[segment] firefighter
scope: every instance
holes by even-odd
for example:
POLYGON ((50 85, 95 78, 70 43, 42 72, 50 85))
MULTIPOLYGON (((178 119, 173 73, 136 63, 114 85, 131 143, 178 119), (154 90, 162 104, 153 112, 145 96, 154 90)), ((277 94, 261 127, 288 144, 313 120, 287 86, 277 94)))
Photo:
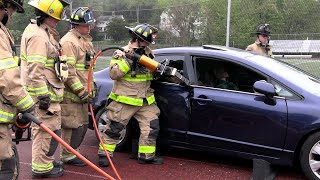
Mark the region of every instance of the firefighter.
MULTIPOLYGON (((51 130, 59 136, 61 133, 61 108, 59 103, 63 100, 64 81, 67 77, 68 70, 67 68, 66 59, 61 56, 61 48, 59 44, 59 35, 56 29, 57 24, 63 17, 64 8, 70 4, 61 0, 31 0, 28 4, 34 7, 36 18, 31 20, 29 25, 24 30, 21 41, 21 69, 26 87, 36 104, 35 112, 35 116, 51 130)), ((45 131, 35 124, 32 124, 32 137, 33 141, 32 148, 32 178, 49 178, 62 176, 64 172, 61 162, 55 161, 53 156, 59 143, 45 131)))
MULTIPOLYGON (((104 144, 99 146, 99 166, 103 167, 108 165, 109 163, 103 151, 103 145, 106 149, 112 158, 117 144, 125 132, 125 128, 131 118, 133 117, 137 120, 140 127, 140 133, 138 153, 138 162, 144 164, 163 164, 163 159, 159 157, 155 156, 156 148, 156 141, 159 130, 159 120, 158 118, 160 111, 156 104, 153 92, 154 90, 150 88, 151 80, 153 80, 153 76, 148 69, 131 60, 132 53, 127 54, 129 58, 121 51, 117 50, 114 54, 110 62, 110 76, 114 81, 112 92, 110 94, 109 99, 112 100, 106 108, 107 112, 107 117, 109 121, 106 126, 106 128, 102 134, 104 144)), ((158 30, 149 24, 141 24, 133 28, 126 27, 129 31, 132 40, 123 48, 128 52, 135 52, 141 55, 145 55, 151 58, 155 58, 152 52, 148 45, 153 42, 153 36, 158 30)))
POLYGON ((268 24, 261 24, 257 26, 255 34, 257 35, 257 38, 255 42, 247 47, 246 50, 248 51, 252 51, 259 54, 264 55, 271 56, 273 55, 271 49, 272 48, 270 44, 269 43, 271 33, 270 30, 270 25, 268 24))
POLYGON ((18 178, 18 163, 15 153, 14 154, 12 139, 10 131, 10 124, 14 123, 17 112, 25 113, 26 112, 33 113, 34 107, 34 103, 31 97, 23 87, 21 83, 19 67, 18 67, 14 57, 16 55, 14 51, 14 41, 12 36, 6 26, 7 26, 12 19, 12 15, 16 12, 20 13, 24 13, 23 4, 23 0, 0 0, 0 71, 0 119, 0 180, 9 180, 18 178))
MULTIPOLYGON (((67 62, 69 71, 69 75, 65 85, 64 99, 61 104, 62 110, 62 139, 75 149, 79 148, 87 130, 88 122, 88 102, 91 100, 92 96, 87 90, 87 86, 90 63, 94 55, 94 50, 92 42, 92 37, 89 35, 91 27, 95 22, 95 20, 92 11, 87 7, 78 7, 71 15, 69 22, 71 23, 72 29, 60 40, 63 50, 63 54, 67 56, 67 62)), ((64 163, 77 166, 85 166, 86 164, 65 148, 63 148, 61 154, 61 158, 64 163)))

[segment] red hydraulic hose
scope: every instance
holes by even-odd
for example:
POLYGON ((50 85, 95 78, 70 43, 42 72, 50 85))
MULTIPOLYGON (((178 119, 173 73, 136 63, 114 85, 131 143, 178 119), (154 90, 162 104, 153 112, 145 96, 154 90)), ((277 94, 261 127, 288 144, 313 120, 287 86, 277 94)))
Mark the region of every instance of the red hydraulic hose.
MULTIPOLYGON (((98 130, 97 123, 96 125, 95 115, 93 111, 92 103, 90 103, 89 106, 91 114, 93 121, 94 127, 97 135, 106 155, 113 170, 119 180, 121 180, 121 178, 114 165, 109 155, 109 154, 103 145, 104 144, 101 137, 100 132, 98 130)), ((104 50, 103 50, 101 50, 93 57, 95 58, 91 61, 88 75, 88 79, 87 88, 88 92, 91 92, 91 80, 93 67, 97 59, 101 54, 104 50)), ((109 49, 118 49, 120 48, 112 47, 110 48, 106 48, 105 51, 106 50, 109 49)))
POLYGON ((108 179, 112 180, 116 180, 115 179, 106 173, 98 167, 88 160, 78 152, 71 147, 70 145, 65 142, 58 136, 46 126, 40 121, 32 115, 28 113, 24 113, 23 116, 32 121, 39 126, 45 131, 48 133, 55 139, 65 147, 79 158, 84 162, 87 164, 102 175, 108 179))

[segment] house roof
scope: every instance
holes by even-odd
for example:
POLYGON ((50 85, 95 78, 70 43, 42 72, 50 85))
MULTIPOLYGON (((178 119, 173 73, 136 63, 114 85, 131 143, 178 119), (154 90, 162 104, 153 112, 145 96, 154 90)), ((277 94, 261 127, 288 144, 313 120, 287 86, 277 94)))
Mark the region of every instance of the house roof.
POLYGON ((97 21, 109 21, 114 18, 119 18, 124 19, 123 15, 112 15, 114 16, 111 15, 109 16, 99 16, 97 19, 97 21))
POLYGON ((272 46, 272 51, 276 53, 320 53, 320 40, 271 40, 270 43, 272 46))

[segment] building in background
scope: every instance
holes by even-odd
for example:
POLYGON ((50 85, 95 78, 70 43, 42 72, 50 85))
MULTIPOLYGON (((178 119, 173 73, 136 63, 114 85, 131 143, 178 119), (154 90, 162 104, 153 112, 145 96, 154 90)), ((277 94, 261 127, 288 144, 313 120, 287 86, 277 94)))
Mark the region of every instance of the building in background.
POLYGON ((110 36, 109 38, 106 32, 106 29, 109 23, 115 18, 122 19, 124 20, 124 16, 122 15, 115 15, 115 12, 112 12, 112 15, 104 16, 100 16, 97 18, 96 27, 97 29, 98 27, 98 31, 105 34, 105 38, 104 39, 106 40, 111 39, 110 36))
POLYGON ((272 50, 276 58, 277 57, 288 57, 286 58, 293 57, 306 57, 319 58, 320 56, 320 40, 271 40, 270 43, 272 46, 272 50))

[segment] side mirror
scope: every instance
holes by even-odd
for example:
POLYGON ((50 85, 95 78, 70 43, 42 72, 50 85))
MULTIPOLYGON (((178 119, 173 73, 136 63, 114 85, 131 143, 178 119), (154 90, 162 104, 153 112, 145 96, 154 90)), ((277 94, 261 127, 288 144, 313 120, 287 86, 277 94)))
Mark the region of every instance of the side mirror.
POLYGON ((263 94, 268 98, 274 98, 272 97, 276 95, 276 93, 275 89, 273 85, 263 80, 261 81, 256 81, 253 86, 254 90, 255 91, 259 93, 263 94))
POLYGON ((264 94, 266 96, 264 100, 264 104, 265 103, 269 105, 276 105, 276 101, 273 97, 277 94, 276 93, 275 89, 273 85, 263 80, 259 81, 256 81, 253 86, 254 91, 258 92, 259 93, 264 94))

